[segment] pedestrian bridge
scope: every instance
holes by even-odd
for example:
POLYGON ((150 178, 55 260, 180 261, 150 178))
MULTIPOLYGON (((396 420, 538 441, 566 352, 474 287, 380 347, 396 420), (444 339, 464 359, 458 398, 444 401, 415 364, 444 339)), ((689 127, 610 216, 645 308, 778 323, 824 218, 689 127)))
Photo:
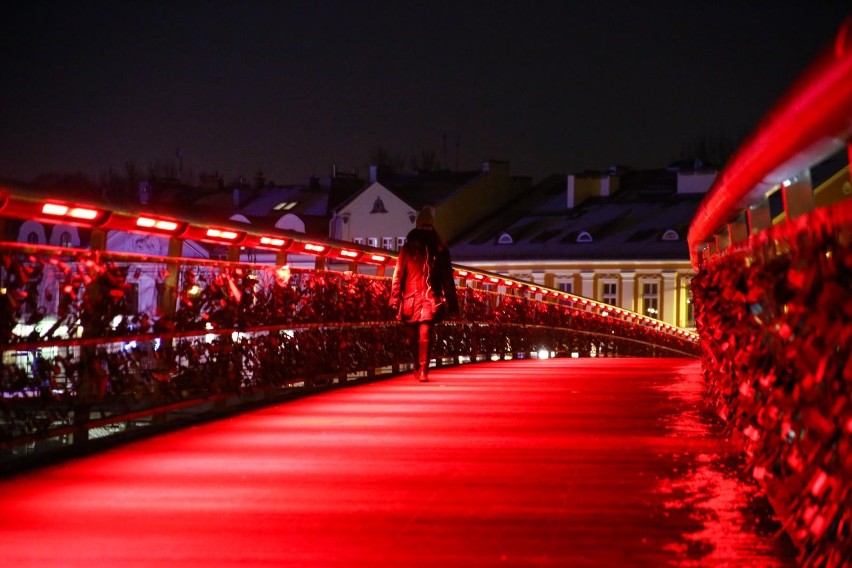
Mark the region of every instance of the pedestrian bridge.
POLYGON ((3 351, 2 454, 0 560, 16 565, 276 565, 428 565, 847 566, 852 556, 852 204, 848 165, 825 185, 814 189, 810 170, 849 145, 852 121, 852 24, 849 20, 826 51, 791 88, 728 163, 699 209, 689 232, 698 333, 593 300, 457 265, 461 316, 442 325, 428 385, 411 381, 400 335, 386 304, 391 254, 291 233, 259 234, 240 227, 136 211, 118 211, 20 187, 0 187, 0 213, 6 229, 34 220, 73 228, 89 238, 86 247, 49 247, 3 241, 0 342, 3 351), (122 230, 162 238, 163 252, 135 256, 109 252, 109 235, 122 230), (157 275, 149 296, 157 321, 142 319, 130 280, 146 272, 157 275), (182 245, 192 239, 223 246, 223 260, 187 258, 182 245), (241 261, 242 248, 268 252, 267 264, 241 261), (294 261, 312 257, 311 268, 294 261))
POLYGON ((767 503, 745 479, 738 447, 722 435, 722 425, 703 405, 704 387, 697 359, 557 358, 504 361, 443 368, 430 374, 430 383, 417 383, 409 374, 307 397, 157 436, 0 482, 0 559, 11 566, 460 566, 794 566, 795 550, 778 535, 779 525, 768 521, 767 503))

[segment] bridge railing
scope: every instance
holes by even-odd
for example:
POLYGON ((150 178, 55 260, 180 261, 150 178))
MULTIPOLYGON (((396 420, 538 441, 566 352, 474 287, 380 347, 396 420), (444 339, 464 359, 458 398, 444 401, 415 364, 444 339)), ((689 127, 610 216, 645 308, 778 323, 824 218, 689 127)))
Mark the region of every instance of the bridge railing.
POLYGON ((790 90, 728 164, 701 205, 688 234, 697 274, 692 282, 705 373, 719 413, 743 445, 751 474, 764 488, 798 550, 802 566, 846 566, 852 556, 852 360, 852 204, 848 165, 821 187, 812 187, 811 168, 841 150, 852 156, 852 18, 843 25, 835 41, 790 90), (780 211, 776 214, 770 203, 780 197, 780 211))
MULTIPOLYGON (((404 372, 412 360, 388 304, 393 253, 288 233, 255 235, 244 226, 217 223, 214 238, 198 222, 151 214, 109 211, 96 205, 63 202, 6 188, 0 213, 6 224, 6 241, 0 244, 0 347, 3 357, 0 409, 0 450, 5 468, 48 456, 87 451, 97 444, 259 403, 404 372), (8 237, 33 218, 55 227, 67 224, 89 232, 91 248, 73 248, 14 242, 8 237), (113 230, 148 236, 151 223, 164 222, 162 231, 181 231, 165 236, 169 245, 145 254, 105 250, 113 230), (172 255, 185 250, 182 242, 192 236, 212 244, 234 234, 240 243, 229 243, 225 261, 172 255), (254 259, 262 245, 272 248, 270 262, 244 262, 250 250, 254 259)), ((510 358, 564 356, 697 356, 697 335, 644 316, 567 293, 455 265, 461 314, 439 326, 433 364, 450 365, 510 358)))

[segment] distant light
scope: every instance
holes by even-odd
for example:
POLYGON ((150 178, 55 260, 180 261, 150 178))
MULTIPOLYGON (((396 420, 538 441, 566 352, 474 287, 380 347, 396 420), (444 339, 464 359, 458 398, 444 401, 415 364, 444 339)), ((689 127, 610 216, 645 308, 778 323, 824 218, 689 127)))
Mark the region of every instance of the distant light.
POLYGON ((538 352, 538 358, 543 360, 544 359, 548 359, 550 354, 549 350, 544 349, 540 349, 538 352))
POLYGON ((54 203, 45 203, 42 208, 42 213, 47 215, 69 217, 76 219, 91 221, 95 219, 99 216, 100 212, 96 209, 81 207, 70 207, 66 205, 54 203))
POLYGON ((282 238, 274 237, 262 236, 259 242, 263 245, 271 246, 276 247, 280 247, 284 246, 287 241, 282 238))
POLYGON ((221 239, 226 240, 235 240, 238 236, 237 232, 225 229, 221 229, 209 228, 206 233, 208 237, 221 239))

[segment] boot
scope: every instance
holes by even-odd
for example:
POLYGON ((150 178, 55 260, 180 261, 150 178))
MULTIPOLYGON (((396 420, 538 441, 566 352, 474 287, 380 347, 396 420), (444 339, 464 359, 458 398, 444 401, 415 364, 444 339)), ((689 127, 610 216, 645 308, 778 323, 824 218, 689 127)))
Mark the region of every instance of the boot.
POLYGON ((421 380, 421 365, 419 355, 419 347, 415 341, 411 341, 410 346, 412 354, 412 358, 414 362, 413 367, 413 374, 415 379, 419 381, 421 380))
POLYGON ((430 348, 430 341, 419 341, 419 351, 418 355, 419 375, 418 380, 421 382, 428 382, 428 373, 430 358, 429 354, 430 348))

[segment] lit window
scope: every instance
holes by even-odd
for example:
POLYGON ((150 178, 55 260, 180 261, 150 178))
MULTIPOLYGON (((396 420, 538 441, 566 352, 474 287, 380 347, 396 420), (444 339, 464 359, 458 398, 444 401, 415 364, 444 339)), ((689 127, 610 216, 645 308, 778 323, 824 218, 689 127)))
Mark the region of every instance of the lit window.
POLYGON ((397 250, 401 249, 406 243, 406 238, 404 237, 397 237, 397 250))
POLYGON ((292 209, 296 206, 298 202, 292 201, 283 201, 274 206, 272 210, 279 211, 288 211, 292 209))
POLYGON ((59 241, 59 245, 62 247, 72 247, 72 237, 70 232, 64 231, 61 235, 59 241))
POLYGON ((364 243, 364 238, 362 237, 354 237, 352 241, 352 242, 356 244, 363 245, 364 243))
POLYGON ((649 317, 658 318, 659 316, 659 285, 655 282, 645 282, 642 286, 642 314, 649 317))
POLYGON ((367 241, 368 246, 373 247, 378 247, 378 238, 376 237, 369 237, 367 241))
POLYGON ((382 240, 382 248, 386 250, 393 250, 394 241, 393 237, 383 237, 382 240))

